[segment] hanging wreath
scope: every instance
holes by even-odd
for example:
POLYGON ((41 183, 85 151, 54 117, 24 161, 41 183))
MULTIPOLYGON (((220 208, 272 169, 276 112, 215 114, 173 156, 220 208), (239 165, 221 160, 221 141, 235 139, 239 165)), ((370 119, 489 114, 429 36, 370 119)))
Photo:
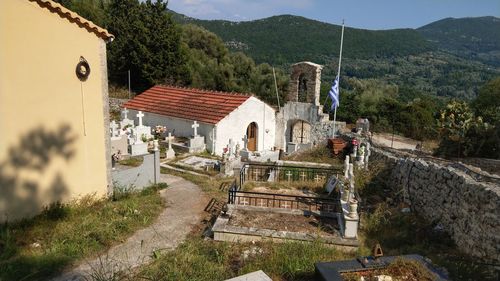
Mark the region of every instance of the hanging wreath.
POLYGON ((76 67, 76 74, 79 80, 84 81, 86 81, 88 77, 90 74, 90 67, 88 63, 82 55, 80 58, 80 60, 76 67))

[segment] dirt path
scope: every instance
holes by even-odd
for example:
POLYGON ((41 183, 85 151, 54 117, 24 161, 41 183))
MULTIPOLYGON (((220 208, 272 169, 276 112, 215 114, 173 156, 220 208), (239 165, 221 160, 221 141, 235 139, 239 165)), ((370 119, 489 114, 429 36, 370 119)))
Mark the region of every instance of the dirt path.
POLYGON ((105 254, 95 259, 82 262, 80 266, 52 280, 54 281, 73 280, 92 280, 89 276, 97 273, 101 276, 110 276, 119 271, 126 271, 150 261, 155 251, 168 251, 174 249, 178 244, 184 240, 186 236, 197 223, 201 220, 203 211, 207 201, 203 195, 200 188, 194 184, 179 177, 161 174, 161 181, 168 184, 169 188, 161 191, 161 196, 165 199, 167 207, 159 216, 154 224, 144 229, 139 230, 130 237, 123 243, 113 247, 105 254))
POLYGON ((372 137, 372 141, 376 144, 382 146, 389 147, 393 146, 392 147, 396 149, 404 149, 415 150, 417 145, 418 141, 400 136, 395 135, 393 140, 391 134, 384 134, 374 133, 372 137))

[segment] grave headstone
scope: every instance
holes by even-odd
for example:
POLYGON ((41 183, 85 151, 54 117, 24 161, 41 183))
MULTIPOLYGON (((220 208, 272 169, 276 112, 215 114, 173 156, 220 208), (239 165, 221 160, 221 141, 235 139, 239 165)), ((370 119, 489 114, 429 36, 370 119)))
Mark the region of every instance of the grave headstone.
POLYGON ((122 119, 120 122, 120 127, 122 130, 123 131, 127 126, 129 127, 133 127, 135 126, 134 121, 129 119, 128 116, 128 112, 129 112, 127 108, 124 108, 121 113, 122 115, 122 119))
POLYGON ((199 126, 199 125, 196 120, 195 122, 194 120, 192 127, 194 131, 194 133, 193 137, 189 139, 188 145, 189 153, 195 153, 202 152, 206 149, 205 138, 206 137, 198 135, 198 131, 197 130, 199 126))
POLYGON ((151 128, 152 127, 143 125, 143 117, 145 116, 143 112, 142 111, 138 111, 137 115, 136 115, 139 120, 139 125, 137 126, 133 129, 135 137, 135 141, 137 142, 137 139, 140 139, 142 143, 142 138, 144 138, 147 140, 151 139, 153 137, 151 129, 151 128))
POLYGON ((196 122, 198 121, 194 121, 193 125, 191 127, 193 128, 194 132, 193 137, 197 137, 198 135, 197 130, 199 126, 200 125, 196 122))
POLYGON ((167 140, 168 144, 168 149, 166 151, 166 159, 170 159, 175 158, 175 152, 172 148, 172 142, 174 138, 174 136, 173 138, 170 132, 168 133, 168 137, 164 138, 167 140))
POLYGON ((244 135, 243 139, 242 137, 243 144, 243 148, 239 153, 242 158, 242 161, 246 161, 248 160, 250 155, 250 151, 247 149, 248 143, 248 139, 247 135, 244 135))
POLYGON ((114 121, 110 122, 110 128, 111 138, 115 138, 119 136, 118 124, 113 120, 114 121))
POLYGON ((148 149, 148 147, 147 143, 144 143, 142 139, 143 135, 139 129, 139 127, 135 127, 132 131, 133 138, 132 142, 129 147, 130 147, 130 154, 133 156, 139 155, 143 155, 148 153, 147 147, 148 149))

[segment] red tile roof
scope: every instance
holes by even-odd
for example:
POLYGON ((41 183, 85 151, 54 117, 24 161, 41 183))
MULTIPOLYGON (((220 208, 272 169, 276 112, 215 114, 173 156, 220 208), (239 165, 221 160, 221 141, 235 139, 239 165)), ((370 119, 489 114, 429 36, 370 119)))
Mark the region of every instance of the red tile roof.
POLYGON ((190 88, 181 88, 161 85, 163 86, 155 86, 138 95, 124 104, 122 107, 152 113, 202 122, 212 124, 216 124, 251 97, 247 95, 220 92, 216 92, 190 88))
POLYGON ((106 30, 96 25, 92 22, 82 17, 76 13, 66 8, 60 4, 49 0, 30 0, 28 1, 37 3, 40 7, 45 8, 54 13, 58 14, 60 17, 65 18, 69 21, 76 24, 80 27, 84 28, 101 38, 108 41, 112 41, 115 37, 106 30))

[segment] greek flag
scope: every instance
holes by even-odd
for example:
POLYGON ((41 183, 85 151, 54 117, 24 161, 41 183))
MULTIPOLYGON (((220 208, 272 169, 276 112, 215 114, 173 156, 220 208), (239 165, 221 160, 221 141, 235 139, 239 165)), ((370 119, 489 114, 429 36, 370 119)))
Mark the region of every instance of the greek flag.
POLYGON ((332 101, 331 110, 333 110, 337 107, 339 106, 339 76, 337 76, 328 94, 332 101))

